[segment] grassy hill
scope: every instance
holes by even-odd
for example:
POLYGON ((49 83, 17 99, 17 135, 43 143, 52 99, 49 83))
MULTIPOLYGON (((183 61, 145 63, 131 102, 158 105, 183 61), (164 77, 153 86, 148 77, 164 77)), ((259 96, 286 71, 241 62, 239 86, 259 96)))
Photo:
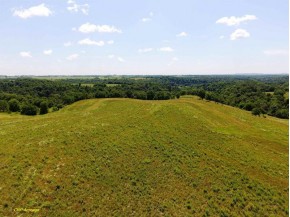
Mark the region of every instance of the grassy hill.
POLYGON ((59 111, 41 116, 30 117, 13 114, 0 114, 0 216, 6 216, 82 216, 288 216, 288 165, 288 121, 269 117, 265 118, 252 116, 249 112, 211 102, 205 102, 194 97, 163 101, 144 101, 129 99, 109 99, 80 101, 59 111))

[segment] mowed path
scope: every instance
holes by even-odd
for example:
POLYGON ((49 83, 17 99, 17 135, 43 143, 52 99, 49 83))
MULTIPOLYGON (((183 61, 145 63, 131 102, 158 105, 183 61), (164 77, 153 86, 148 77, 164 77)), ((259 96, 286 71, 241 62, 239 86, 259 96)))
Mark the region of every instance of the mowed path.
POLYGON ((106 99, 81 101, 68 106, 60 111, 41 116, 31 117, 16 115, 0 114, 0 197, 1 213, 8 216, 31 215, 28 211, 20 213, 13 209, 18 208, 39 208, 38 216, 208 216, 288 216, 288 121, 270 117, 256 117, 245 111, 227 106, 200 100, 193 97, 176 100, 160 101, 145 101, 129 99, 106 99))

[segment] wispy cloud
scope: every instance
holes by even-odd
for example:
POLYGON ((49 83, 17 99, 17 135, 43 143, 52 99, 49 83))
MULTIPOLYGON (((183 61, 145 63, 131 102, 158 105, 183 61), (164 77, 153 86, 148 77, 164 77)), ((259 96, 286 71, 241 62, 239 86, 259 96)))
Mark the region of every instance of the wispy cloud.
POLYGON ((44 4, 39 4, 41 5, 31 7, 27 9, 23 9, 13 10, 14 11, 13 14, 15 16, 17 16, 23 19, 25 19, 36 16, 42 17, 40 16, 46 17, 50 16, 52 13, 52 11, 44 4))
POLYGON ((247 30, 243 29, 239 29, 235 30, 230 36, 230 39, 233 40, 241 39, 242 38, 246 38, 250 37, 250 34, 247 30))
POLYGON ((272 56, 288 56, 289 54, 289 50, 285 49, 274 49, 272 50, 266 50, 263 52, 265 55, 272 56))
POLYGON ((184 32, 182 32, 176 35, 178 37, 187 37, 188 35, 188 33, 184 32))
POLYGON ((97 25, 89 23, 84 23, 86 24, 82 24, 78 29, 80 32, 85 33, 91 33, 95 32, 104 33, 122 33, 122 31, 114 26, 106 25, 97 25))
POLYGON ((78 42, 78 44, 83 45, 91 45, 104 46, 105 44, 105 42, 103 41, 95 41, 88 38, 81 40, 78 42))
POLYGON ((230 26, 235 26, 240 24, 244 22, 255 20, 258 18, 254 15, 245 15, 241 17, 230 16, 232 17, 223 17, 217 20, 216 23, 219 24, 224 24, 230 26))
POLYGON ((45 55, 51 55, 53 51, 50 49, 48 50, 44 50, 43 53, 45 55))
POLYGON ((153 48, 141 48, 143 49, 139 49, 138 52, 141 53, 145 53, 153 51, 153 48))
POLYGON ((24 58, 32 58, 32 56, 30 52, 28 51, 23 51, 19 53, 20 56, 24 58))
POLYGON ((172 52, 175 50, 173 48, 169 47, 163 47, 158 49, 160 50, 158 51, 165 52, 172 52))
POLYGON ((124 62, 125 60, 121 57, 117 57, 117 60, 120 62, 124 62))
POLYGON ((154 15, 154 13, 152 12, 150 12, 148 17, 145 17, 140 20, 143 22, 147 22, 152 21, 152 19, 154 15))
POLYGON ((66 59, 70 61, 72 61, 78 58, 80 56, 77 54, 73 54, 69 55, 66 59))
POLYGON ((113 40, 109 40, 108 42, 107 40, 107 44, 111 45, 115 43, 114 42, 113 40))
POLYGON ((167 65, 170 66, 175 65, 173 64, 179 60, 177 57, 176 57, 172 57, 171 62, 167 65))
POLYGON ((67 42, 65 42, 64 45, 66 47, 68 47, 72 45, 73 44, 69 41, 67 42))
POLYGON ((80 11, 81 12, 86 15, 88 15, 89 7, 89 5, 87 4, 77 4, 76 1, 72 0, 68 0, 67 2, 68 6, 67 5, 67 10, 71 12, 76 12, 76 13, 80 11))
POLYGON ((115 54, 111 54, 107 56, 109 59, 114 59, 118 61, 119 62, 125 62, 125 61, 122 57, 114 55, 115 54))
POLYGON ((151 18, 142 18, 141 21, 144 22, 148 22, 152 20, 151 18))

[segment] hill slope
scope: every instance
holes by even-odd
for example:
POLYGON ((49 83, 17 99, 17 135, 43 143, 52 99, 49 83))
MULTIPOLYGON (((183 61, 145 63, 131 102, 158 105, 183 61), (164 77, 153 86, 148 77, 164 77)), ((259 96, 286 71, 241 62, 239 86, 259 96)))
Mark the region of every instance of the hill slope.
MULTIPOLYGON (((183 98, 179 100, 159 101, 144 101, 125 99, 109 99, 80 101, 60 111, 42 116, 28 117, 17 115, 0 114, 0 196, 1 214, 9 216, 19 214, 15 208, 39 209, 37 215, 42 216, 206 216, 212 215, 217 216, 288 216, 288 121, 269 117, 265 118, 253 116, 249 113, 238 109, 192 98, 183 98)), ((23 215, 30 215, 32 210, 23 210, 23 215)))

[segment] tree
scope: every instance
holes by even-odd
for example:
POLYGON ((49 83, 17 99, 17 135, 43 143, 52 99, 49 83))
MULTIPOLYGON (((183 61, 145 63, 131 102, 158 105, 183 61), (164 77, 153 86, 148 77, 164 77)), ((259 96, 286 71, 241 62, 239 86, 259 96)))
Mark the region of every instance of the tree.
POLYGON ((275 116, 279 118, 288 119, 289 117, 289 113, 288 109, 280 109, 276 111, 275 116))
POLYGON ((46 101, 42 101, 40 104, 40 114, 47 114, 48 112, 48 105, 46 101))
POLYGON ((197 91, 197 95, 203 100, 205 97, 206 93, 204 89, 200 89, 197 91))
POLYGON ((0 100, 0 112, 8 112, 9 110, 9 105, 6 100, 0 100))
POLYGON ((27 104, 23 106, 21 110, 21 114, 25 115, 29 115, 34 116, 32 115, 37 115, 37 109, 38 111, 37 107, 31 104, 27 104))
POLYGON ((147 92, 147 99, 149 100, 153 100, 155 96, 154 92, 151 90, 147 92))
POLYGON ((252 110, 252 114, 256 116, 260 116, 261 112, 262 113, 260 109, 259 108, 255 108, 252 110))
POLYGON ((95 98, 105 98, 106 96, 106 92, 104 91, 97 91, 95 94, 95 98))
POLYGON ((20 103, 17 99, 12 99, 8 102, 9 106, 9 110, 12 112, 19 112, 21 110, 20 103))
POLYGON ((147 95, 145 91, 138 91, 134 93, 136 99, 140 99, 145 100, 147 99, 147 95))

